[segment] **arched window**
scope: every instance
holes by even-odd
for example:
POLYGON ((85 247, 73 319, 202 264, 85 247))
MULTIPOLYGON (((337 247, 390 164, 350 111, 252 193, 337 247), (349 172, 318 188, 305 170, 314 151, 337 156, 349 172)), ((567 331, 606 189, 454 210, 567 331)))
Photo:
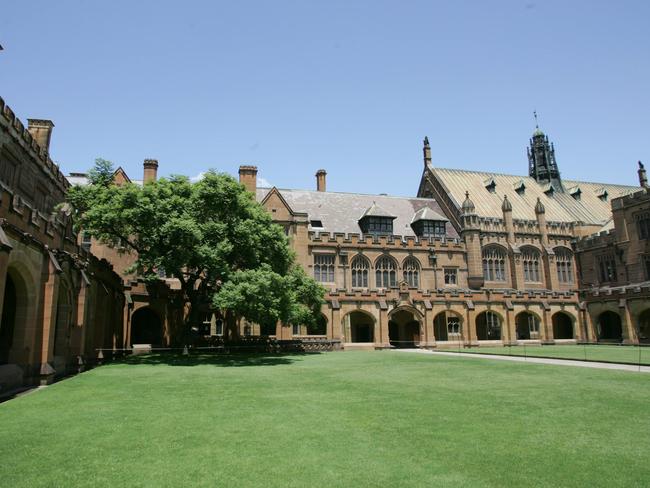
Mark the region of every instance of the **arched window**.
POLYGON ((413 257, 409 257, 404 260, 403 266, 403 275, 404 279, 411 288, 419 288, 419 278, 420 266, 418 261, 413 257))
POLYGON ((334 255, 330 254, 314 254, 314 277, 317 282, 334 283, 334 255))
POLYGON ((505 265, 506 255, 505 250, 497 246, 490 246, 482 250, 483 271, 485 281, 506 281, 505 265))
POLYGON ((368 276, 369 264, 367 259, 364 256, 358 255, 353 258, 351 265, 351 277, 352 275, 351 286, 353 287, 364 288, 368 288, 368 276))
POLYGON ((541 282, 540 264, 541 256, 538 250, 530 247, 522 248, 522 260, 524 275, 524 282, 541 282))
POLYGON ((389 256, 383 256, 376 262, 376 286, 379 288, 388 288, 396 286, 396 268, 395 263, 389 256))
POLYGON ((558 280, 561 283, 573 283, 573 257, 572 253, 568 250, 563 248, 557 248, 553 251, 555 252, 556 264, 558 280))

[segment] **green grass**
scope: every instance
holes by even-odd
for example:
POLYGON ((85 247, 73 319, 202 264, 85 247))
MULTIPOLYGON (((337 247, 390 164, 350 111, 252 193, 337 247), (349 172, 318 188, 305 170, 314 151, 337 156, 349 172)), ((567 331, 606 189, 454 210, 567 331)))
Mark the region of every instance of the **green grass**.
POLYGON ((387 352, 347 352, 312 355, 211 358, 133 358, 132 363, 104 366, 0 405, 0 485, 10 487, 191 487, 195 486, 328 487, 400 486, 507 487, 541 486, 642 487, 650 486, 650 413, 650 378, 648 374, 414 354, 387 352))
POLYGON ((600 344, 596 345, 568 345, 523 345, 500 347, 483 347, 463 349, 462 352, 467 352, 481 354, 489 354, 529 356, 597 361, 618 362, 625 363, 650 365, 650 347, 625 346, 600 344))

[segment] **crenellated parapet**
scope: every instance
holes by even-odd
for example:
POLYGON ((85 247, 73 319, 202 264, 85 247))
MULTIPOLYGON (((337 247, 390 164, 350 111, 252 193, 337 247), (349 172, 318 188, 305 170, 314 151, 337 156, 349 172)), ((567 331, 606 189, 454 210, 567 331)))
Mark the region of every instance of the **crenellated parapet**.
POLYGON ((358 246, 400 249, 409 248, 454 250, 463 251, 465 247, 463 242, 457 238, 421 238, 414 236, 384 235, 378 235, 351 233, 333 233, 309 231, 308 238, 310 243, 323 245, 328 244, 344 247, 349 246, 358 246))
POLYGON ((616 245, 617 237, 615 229, 612 229, 608 231, 603 231, 598 234, 586 237, 577 241, 575 245, 578 251, 582 251, 616 245))
POLYGON ((45 148, 40 147, 32 135, 22 122, 0 96, 0 129, 8 134, 11 139, 27 153, 41 171, 62 193, 66 192, 70 185, 57 164, 51 160, 45 148))

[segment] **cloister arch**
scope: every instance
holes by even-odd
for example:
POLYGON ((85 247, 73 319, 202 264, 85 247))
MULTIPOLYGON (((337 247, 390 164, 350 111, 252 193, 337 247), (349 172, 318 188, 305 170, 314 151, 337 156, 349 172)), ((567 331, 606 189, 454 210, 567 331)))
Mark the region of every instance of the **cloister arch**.
POLYGON ((415 309, 408 307, 402 307, 394 310, 389 314, 389 341, 392 346, 397 347, 414 347, 421 340, 420 336, 421 314, 415 309))
POLYGON ((345 342, 352 343, 370 343, 374 342, 374 338, 375 318, 370 314, 362 310, 355 310, 343 316, 343 325, 345 338, 345 342))
POLYGON ((449 311, 444 311, 437 314, 434 318, 434 336, 437 341, 450 341, 448 340, 456 341, 461 339, 462 335, 462 317, 457 313, 449 311))
POLYGON ((572 317, 568 314, 564 312, 557 312, 552 316, 553 336, 554 339, 574 339, 574 328, 573 321, 572 317))
POLYGON ((622 341, 622 327, 620 315, 612 311, 606 311, 601 313, 598 317, 597 326, 598 324, 598 341, 622 341))
POLYGON ((501 340, 502 318, 498 314, 492 311, 485 311, 476 316, 476 326, 477 340, 501 340))
POLYGON ((638 325, 638 334, 640 343, 650 343, 650 309, 648 309, 639 314, 638 325))
POLYGON ((150 344, 155 346, 162 345, 163 332, 162 327, 162 322, 156 312, 149 307, 144 307, 137 310, 132 314, 131 321, 131 344, 150 344))
POLYGON ((540 328, 541 320, 537 315, 529 311, 523 311, 515 316, 516 334, 517 340, 525 340, 538 339, 540 334, 540 328))
POLYGON ((26 324, 30 303, 27 283, 23 275, 16 268, 10 268, 7 272, 4 291, 2 315, 0 319, 0 364, 4 364, 15 361, 13 352, 20 347, 20 340, 26 324))

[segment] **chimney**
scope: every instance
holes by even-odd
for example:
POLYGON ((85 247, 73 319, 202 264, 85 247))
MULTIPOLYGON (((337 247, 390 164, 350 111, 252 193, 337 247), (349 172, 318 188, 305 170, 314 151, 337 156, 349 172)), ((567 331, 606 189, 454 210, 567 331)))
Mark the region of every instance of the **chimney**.
POLYGON ((644 188, 648 188, 648 183, 646 171, 642 162, 638 160, 638 167, 639 165, 638 174, 639 178, 640 186, 644 188))
POLYGON ((321 192, 325 192, 326 190, 326 171, 323 169, 319 169, 316 174, 317 186, 317 191, 321 192))
POLYGON ((144 168, 144 174, 143 178, 145 184, 152 181, 156 181, 157 177, 158 161, 154 159, 145 159, 143 164, 144 168))
POLYGON ((244 185, 247 191, 255 193, 257 186, 257 174, 258 170, 256 166, 243 165, 239 167, 239 182, 244 185))
POLYGON ((53 122, 51 120, 35 119, 28 119, 28 130, 32 137, 38 144, 42 151, 49 155, 49 148, 52 130, 54 126, 53 122))

